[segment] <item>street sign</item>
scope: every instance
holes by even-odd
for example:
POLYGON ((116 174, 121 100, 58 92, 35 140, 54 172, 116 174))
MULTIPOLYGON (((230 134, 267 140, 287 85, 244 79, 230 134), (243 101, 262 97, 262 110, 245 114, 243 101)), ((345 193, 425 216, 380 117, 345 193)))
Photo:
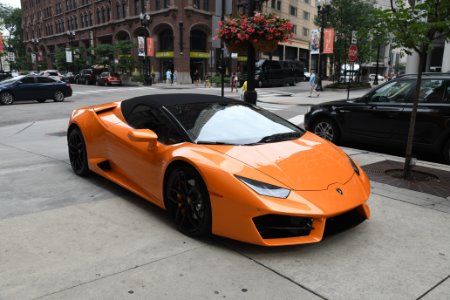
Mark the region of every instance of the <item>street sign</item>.
POLYGON ((354 63, 357 59, 358 51, 357 46, 355 44, 351 44, 349 48, 348 56, 349 60, 350 63, 354 63))
POLYGON ((351 44, 356 44, 357 42, 357 31, 352 31, 352 35, 351 44))
POLYGON ((13 52, 8 52, 8 61, 13 62, 15 62, 15 53, 13 52))

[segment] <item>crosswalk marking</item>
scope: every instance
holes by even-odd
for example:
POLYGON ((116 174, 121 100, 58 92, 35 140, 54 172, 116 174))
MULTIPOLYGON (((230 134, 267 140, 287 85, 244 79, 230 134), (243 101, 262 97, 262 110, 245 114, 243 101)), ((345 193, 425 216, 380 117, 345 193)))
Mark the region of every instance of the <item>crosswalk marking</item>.
POLYGON ((104 89, 94 90, 78 91, 73 93, 73 95, 82 95, 89 94, 104 93, 119 92, 135 90, 152 90, 157 88, 149 87, 124 87, 122 88, 114 88, 104 89))

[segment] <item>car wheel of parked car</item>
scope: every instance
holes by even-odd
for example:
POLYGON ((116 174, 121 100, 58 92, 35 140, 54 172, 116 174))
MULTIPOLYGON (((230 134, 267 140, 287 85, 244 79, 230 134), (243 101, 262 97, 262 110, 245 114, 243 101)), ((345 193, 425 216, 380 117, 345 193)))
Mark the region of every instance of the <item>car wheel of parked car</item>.
POLYGON ((68 135, 68 139, 69 157, 71 166, 74 172, 79 176, 87 176, 90 172, 88 166, 86 147, 82 133, 78 128, 75 128, 70 131, 68 135))
POLYGON ((443 152, 442 152, 444 160, 447 164, 450 164, 450 138, 446 143, 443 148, 443 152))
POLYGON ((61 91, 56 91, 54 94, 53 98, 55 102, 60 102, 64 101, 64 99, 65 97, 63 92, 61 91))
POLYGON ((40 103, 43 103, 47 100, 45 99, 38 99, 36 100, 40 103))
POLYGON ((0 94, 0 103, 3 105, 9 105, 13 103, 14 101, 14 96, 9 92, 4 92, 0 94))
POLYGON ((338 143, 340 136, 339 129, 335 122, 330 119, 325 118, 321 118, 321 119, 316 120, 313 124, 311 128, 313 133, 317 135, 334 143, 338 143))
POLYGON ((211 207, 208 193, 204 182, 198 172, 191 167, 183 165, 172 170, 168 176, 167 182, 165 186, 165 205, 168 212, 174 221, 179 231, 192 237, 197 237, 206 235, 211 232, 211 207))

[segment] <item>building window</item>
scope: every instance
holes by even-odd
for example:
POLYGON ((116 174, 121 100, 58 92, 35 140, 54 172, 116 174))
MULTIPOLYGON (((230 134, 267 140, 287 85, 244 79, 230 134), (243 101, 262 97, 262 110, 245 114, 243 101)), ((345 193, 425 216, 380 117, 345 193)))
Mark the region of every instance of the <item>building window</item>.
POLYGON ((198 9, 199 7, 200 9, 200 0, 193 0, 193 7, 198 9))
POLYGON ((122 3, 122 14, 123 18, 126 18, 127 16, 127 5, 124 1, 124 3, 122 3))
POLYGON ((273 10, 276 6, 276 0, 271 0, 271 8, 273 8, 273 10))
POLYGON ((294 24, 292 30, 295 35, 297 34, 297 25, 294 24))
POLYGON ((210 8, 208 7, 210 7, 209 2, 211 1, 207 0, 204 0, 204 4, 203 8, 205 11, 209 11, 210 8))
POLYGON ((161 51, 173 51, 174 47, 173 46, 173 35, 171 30, 169 29, 165 29, 160 33, 159 38, 160 44, 159 42, 160 50, 161 51))
POLYGON ((101 10, 97 9, 97 24, 100 24, 101 22, 100 11, 101 10))
POLYGON ((307 28, 303 28, 303 34, 302 32, 303 37, 309 37, 309 29, 307 28))
POLYGON ((295 16, 297 16, 297 7, 291 6, 291 4, 289 8, 290 12, 290 15, 295 16))
POLYGON ((139 15, 142 11, 143 13, 143 7, 141 5, 142 1, 141 3, 141 0, 135 0, 134 14, 137 15, 139 15))
POLYGON ((304 0, 304 3, 309 4, 310 4, 310 0, 304 0))
POLYGON ((203 31, 197 30, 193 30, 191 31, 190 40, 190 50, 193 51, 198 51, 205 52, 207 48, 207 35, 203 31))
POLYGON ((120 7, 121 7, 119 3, 117 3, 116 7, 117 19, 121 19, 122 18, 121 14, 121 10, 120 7))
POLYGON ((106 16, 108 23, 110 20, 110 16, 111 14, 110 7, 107 7, 107 12, 106 16))
POLYGON ((169 8, 170 6, 170 0, 164 0, 164 8, 169 8))
POLYGON ((156 0, 155 3, 155 10, 159 10, 161 6, 160 4, 160 0, 156 0))
POLYGON ((303 12, 303 17, 305 20, 309 20, 310 18, 310 13, 306 11, 303 12))
POLYGON ((281 11, 281 1, 277 1, 277 8, 276 9, 280 11, 281 11))
POLYGON ((101 10, 101 13, 102 23, 105 23, 106 21, 106 12, 104 6, 101 10))

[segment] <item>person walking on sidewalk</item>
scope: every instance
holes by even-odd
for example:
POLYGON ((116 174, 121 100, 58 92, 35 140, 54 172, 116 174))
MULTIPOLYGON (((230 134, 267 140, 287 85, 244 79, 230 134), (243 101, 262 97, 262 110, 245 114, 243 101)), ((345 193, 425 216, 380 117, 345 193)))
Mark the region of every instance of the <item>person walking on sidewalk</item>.
POLYGON ((313 92, 315 94, 316 94, 317 98, 321 94, 316 91, 317 83, 317 77, 315 73, 315 70, 312 70, 311 73, 309 81, 310 87, 310 93, 308 97, 312 97, 313 92))
POLYGON ((241 90, 241 94, 240 96, 241 100, 245 100, 245 93, 247 90, 247 81, 243 81, 245 82, 242 84, 241 90))

